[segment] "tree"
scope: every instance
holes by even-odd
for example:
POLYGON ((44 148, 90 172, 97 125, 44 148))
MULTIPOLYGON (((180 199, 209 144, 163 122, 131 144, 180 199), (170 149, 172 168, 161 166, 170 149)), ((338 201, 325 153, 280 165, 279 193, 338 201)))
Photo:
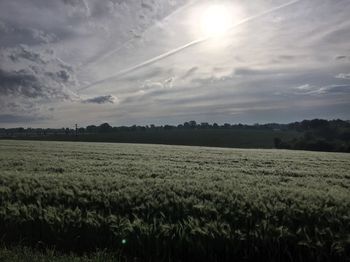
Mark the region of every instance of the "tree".
POLYGON ((95 125, 90 125, 86 127, 86 130, 89 132, 96 132, 97 128, 95 125))
POLYGON ((197 125, 196 121, 192 120, 188 122, 190 123, 189 124, 191 128, 195 128, 197 125))
POLYGON ((281 143, 282 143, 281 139, 276 137, 275 139, 274 137, 274 144, 275 148, 279 149, 280 147, 281 149, 281 143))
POLYGON ((112 128, 108 123, 104 123, 99 126, 99 130, 102 132, 107 132, 113 129, 112 128))
POLYGON ((308 141, 313 140, 314 136, 312 132, 308 131, 304 133, 304 139, 308 141))

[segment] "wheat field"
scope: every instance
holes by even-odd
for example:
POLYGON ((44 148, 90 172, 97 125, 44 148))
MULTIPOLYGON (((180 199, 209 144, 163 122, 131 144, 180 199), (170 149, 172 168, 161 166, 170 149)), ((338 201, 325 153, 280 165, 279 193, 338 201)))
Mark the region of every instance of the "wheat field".
POLYGON ((54 249, 64 253, 85 254, 99 250, 107 250, 126 260, 155 261, 231 261, 233 257, 238 260, 291 261, 347 261, 350 250, 350 154, 278 150, 230 149, 177 146, 99 143, 11 141, 0 140, 0 226, 1 244, 7 246, 23 246, 35 249, 54 249))

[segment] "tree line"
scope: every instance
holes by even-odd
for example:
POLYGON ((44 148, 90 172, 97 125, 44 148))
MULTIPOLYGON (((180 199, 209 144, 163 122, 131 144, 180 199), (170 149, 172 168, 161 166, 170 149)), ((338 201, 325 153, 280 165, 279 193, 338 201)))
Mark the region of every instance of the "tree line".
POLYGON ((335 120, 330 121, 319 119, 315 119, 313 120, 305 120, 301 122, 297 122, 288 124, 288 128, 295 130, 302 133, 300 137, 289 140, 284 141, 281 139, 276 137, 274 140, 275 147, 283 149, 306 150, 318 151, 343 152, 350 152, 350 125, 349 121, 335 120))
POLYGON ((270 148, 304 150, 344 152, 350 152, 350 122, 338 119, 334 120, 313 119, 285 124, 272 123, 247 125, 248 124, 231 124, 227 123, 221 124, 204 122, 198 123, 194 120, 188 121, 178 125, 153 125, 112 126, 108 123, 103 123, 99 125, 89 125, 85 127, 67 128, 60 128, 56 129, 50 128, 0 128, 0 138, 23 138, 32 139, 67 140, 110 142, 153 143, 229 147, 270 148), (269 140, 269 143, 262 142, 262 140, 269 140))

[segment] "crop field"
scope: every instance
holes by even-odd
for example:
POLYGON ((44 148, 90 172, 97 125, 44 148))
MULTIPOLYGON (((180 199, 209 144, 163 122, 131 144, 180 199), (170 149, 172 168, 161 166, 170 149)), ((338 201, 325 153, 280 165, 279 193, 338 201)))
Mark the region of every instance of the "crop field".
POLYGON ((0 140, 0 245, 29 247, 35 250, 50 249, 79 256, 102 250, 116 254, 121 260, 134 261, 339 261, 348 261, 350 254, 350 154, 276 150, 230 149, 176 146, 67 142, 20 141, 0 140))

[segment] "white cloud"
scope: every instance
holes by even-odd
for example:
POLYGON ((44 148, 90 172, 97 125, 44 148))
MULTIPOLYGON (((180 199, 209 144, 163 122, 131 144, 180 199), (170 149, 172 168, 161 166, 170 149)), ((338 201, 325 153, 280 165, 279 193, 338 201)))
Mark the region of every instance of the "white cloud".
POLYGON ((308 84, 303 84, 305 85, 297 86, 296 89, 305 91, 306 89, 306 91, 311 90, 314 88, 314 87, 308 84))
POLYGON ((350 80, 350 73, 341 73, 337 75, 336 74, 335 78, 342 79, 346 79, 350 80))

